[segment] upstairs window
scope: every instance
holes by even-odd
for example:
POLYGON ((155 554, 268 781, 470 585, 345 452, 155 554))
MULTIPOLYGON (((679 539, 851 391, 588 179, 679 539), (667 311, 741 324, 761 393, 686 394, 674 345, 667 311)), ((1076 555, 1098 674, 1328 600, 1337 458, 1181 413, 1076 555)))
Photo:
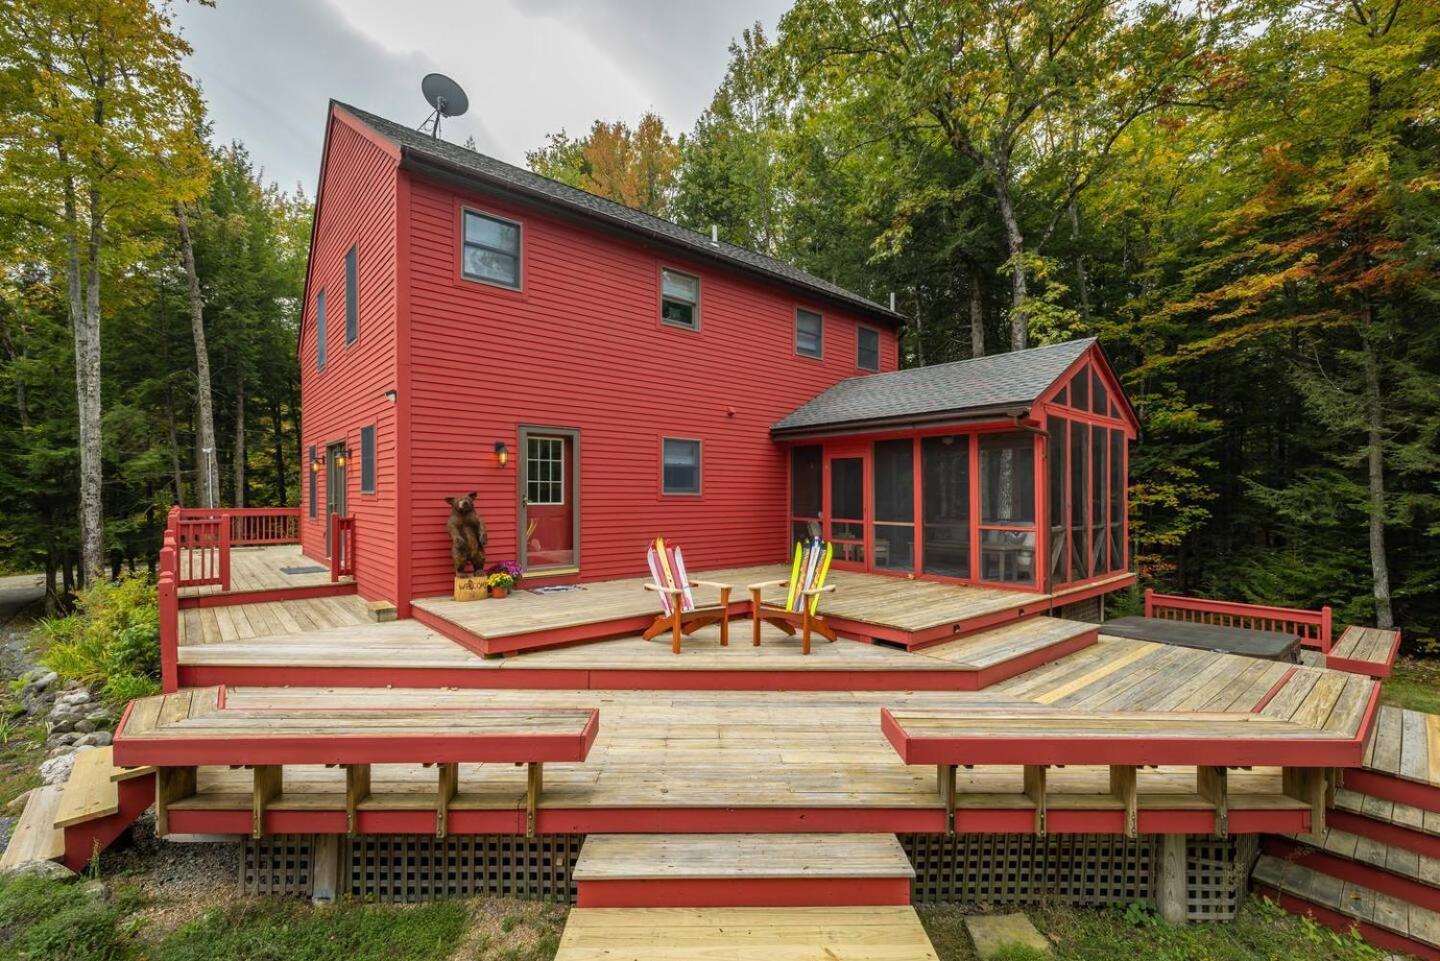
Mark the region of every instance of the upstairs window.
POLYGON ((864 327, 858 328, 856 365, 860 369, 870 371, 879 371, 880 365, 879 334, 876 330, 864 327))
POLYGON ((699 494, 701 490, 701 445, 699 440, 664 438, 662 444, 662 491, 666 494, 699 494))
POLYGON ((796 312, 795 348, 797 353, 803 356, 819 358, 823 355, 823 320, 821 314, 800 307, 796 312))
POLYGON ((374 425, 361 427, 360 434, 360 493, 376 493, 376 429, 374 425))
POLYGON ((316 445, 310 445, 308 451, 309 456, 307 466, 309 472, 308 495, 308 517, 313 520, 317 518, 318 514, 317 500, 318 494, 318 470, 316 466, 318 462, 318 454, 316 445))
POLYGON ((463 236, 462 273, 468 279, 518 289, 520 285, 520 224, 467 210, 463 214, 464 232, 463 236))
POLYGON ((357 248, 353 245, 347 253, 345 259, 346 302, 346 344, 352 344, 358 339, 358 275, 357 248))
POLYGON ((668 268, 661 268, 661 318, 664 323, 690 329, 699 329, 699 278, 668 268))
POLYGON ((316 298, 316 325, 317 347, 317 369, 323 370, 326 364, 326 301, 325 290, 320 290, 316 298))

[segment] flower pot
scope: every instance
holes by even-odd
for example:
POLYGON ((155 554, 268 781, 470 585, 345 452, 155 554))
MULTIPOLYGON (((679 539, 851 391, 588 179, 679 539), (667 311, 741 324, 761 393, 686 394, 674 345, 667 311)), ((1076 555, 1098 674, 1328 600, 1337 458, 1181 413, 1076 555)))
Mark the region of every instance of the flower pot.
POLYGON ((506 597, 509 592, 509 588, 501 587, 489 587, 490 598, 501 599, 506 597))

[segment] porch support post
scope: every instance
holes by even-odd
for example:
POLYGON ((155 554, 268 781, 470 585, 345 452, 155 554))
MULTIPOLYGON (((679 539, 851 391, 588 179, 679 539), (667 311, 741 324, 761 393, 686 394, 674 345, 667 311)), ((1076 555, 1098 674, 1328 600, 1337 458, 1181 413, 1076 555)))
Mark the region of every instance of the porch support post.
POLYGON ((197 767, 157 767, 156 772, 156 836, 165 837, 170 833, 168 821, 169 806, 174 802, 195 795, 197 785, 197 767))
POLYGON ((278 765, 257 765, 253 769, 252 824, 252 837, 258 839, 264 835, 264 813, 270 803, 282 793, 283 783, 283 768, 278 765))
POLYGON ((1132 765, 1112 765, 1109 770, 1110 786, 1111 794, 1124 805, 1125 818, 1124 827, 1124 835, 1128 838, 1135 838, 1138 834, 1138 812, 1137 767, 1132 765))
POLYGON ((1309 835, 1311 839, 1317 840, 1324 836, 1326 828, 1327 768, 1287 768, 1282 769, 1282 791, 1286 796, 1311 806, 1311 830, 1309 835))
POLYGON ((527 838, 533 838, 536 832, 538 801, 543 788, 543 762, 527 762, 527 784, 526 807, 527 814, 526 833, 527 838))
POLYGON ((956 793, 957 789, 956 774, 956 766, 952 764, 942 764, 937 766, 937 782, 940 798, 945 807, 946 819, 946 833, 954 835, 956 824, 956 793))
POLYGON ((448 810, 458 791, 458 763, 441 763, 437 765, 438 771, 436 809, 436 838, 443 838, 448 835, 448 810))
POLYGON ((346 796, 347 834, 354 838, 358 833, 358 806, 369 796, 371 789, 371 769, 369 764, 354 764, 345 766, 346 776, 346 796))
POLYGON ((1043 765, 1024 765, 1023 792, 1035 805, 1034 829, 1037 836, 1045 837, 1047 833, 1047 767, 1043 765))
POLYGON ((1188 921, 1186 879, 1187 855, 1187 836, 1183 834, 1167 834, 1159 836, 1160 875, 1156 890, 1157 907, 1163 919, 1173 924, 1182 924, 1188 921))
POLYGON ((1214 806, 1215 818, 1214 833, 1218 838, 1228 838, 1228 771, 1225 767, 1202 766, 1197 769, 1197 793, 1214 806))

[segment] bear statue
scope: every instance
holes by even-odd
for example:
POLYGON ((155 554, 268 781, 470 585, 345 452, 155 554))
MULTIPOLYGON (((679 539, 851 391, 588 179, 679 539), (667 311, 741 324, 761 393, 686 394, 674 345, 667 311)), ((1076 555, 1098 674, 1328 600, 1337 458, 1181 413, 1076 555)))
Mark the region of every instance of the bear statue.
POLYGON ((475 491, 464 495, 444 498, 451 508, 447 529, 452 541, 452 558, 456 575, 463 575, 467 565, 471 565, 475 576, 483 573, 485 562, 485 549, 487 541, 487 534, 484 523, 474 509, 475 491))

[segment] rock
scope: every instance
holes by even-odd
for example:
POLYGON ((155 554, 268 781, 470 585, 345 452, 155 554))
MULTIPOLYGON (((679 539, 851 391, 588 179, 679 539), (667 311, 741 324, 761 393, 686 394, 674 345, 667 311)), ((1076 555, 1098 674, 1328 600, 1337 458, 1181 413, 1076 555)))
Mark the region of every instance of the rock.
POLYGON ((32 791, 25 791, 11 800, 6 806, 6 813, 17 817, 22 813, 32 791))
POLYGON ((87 733, 76 742, 77 747, 103 747, 112 744, 112 735, 106 731, 94 731, 96 732, 87 733))
POLYGON ((70 881, 76 878, 77 874, 58 862, 52 861, 30 861, 5 870, 3 874, 8 877, 37 877, 55 881, 70 881))
POLYGON ((23 684, 22 691, 27 691, 33 694, 43 693, 50 689, 58 679, 58 675, 53 671, 48 671, 42 668, 35 668, 25 674, 21 679, 23 684))
POLYGON ((975 946, 976 954, 982 961, 1001 956, 1009 957, 1025 955, 1014 951, 1018 947, 1028 954, 1047 955, 1051 953, 1051 944, 1036 928, 1026 915, 1019 913, 1001 915, 974 915, 965 917, 965 925, 975 946))
POLYGON ((44 784, 57 784, 67 782, 74 763, 74 751, 67 749, 67 753, 50 758, 41 764, 39 770, 39 775, 44 784))
POLYGON ((111 723, 113 719, 112 714, 104 708, 100 708, 89 712, 84 715, 84 719, 94 722, 98 725, 103 725, 111 723))
POLYGON ((66 716, 59 720, 52 719, 46 727, 51 735, 67 733, 73 730, 77 722, 71 718, 66 716))
POLYGON ((97 729, 95 722, 87 719, 82 719, 74 723, 74 730, 83 734, 88 734, 93 732, 97 729))
POLYGON ((82 735, 75 732, 57 734, 48 739, 47 745, 52 748, 59 746, 65 746, 72 745, 81 739, 82 735))

